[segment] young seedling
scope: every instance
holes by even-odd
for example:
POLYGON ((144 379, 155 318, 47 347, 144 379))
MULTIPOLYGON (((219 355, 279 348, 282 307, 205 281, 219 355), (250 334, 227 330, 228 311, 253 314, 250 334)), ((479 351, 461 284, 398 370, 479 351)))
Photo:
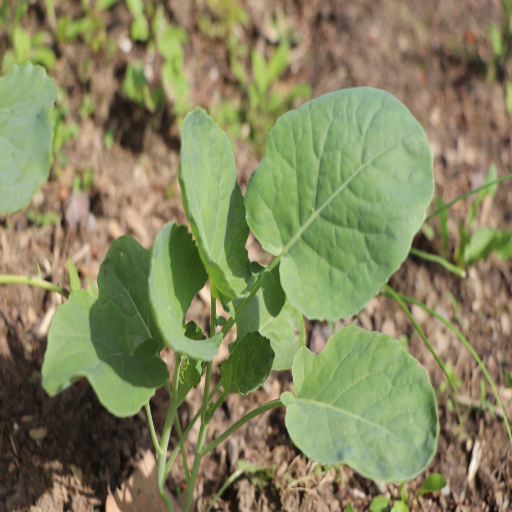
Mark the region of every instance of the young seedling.
MULTIPOLYGON (((237 182, 234 156, 227 136, 201 108, 188 115, 183 125, 180 165, 180 180, 184 207, 192 231, 172 223, 163 226, 150 252, 129 236, 114 240, 99 271, 97 295, 82 289, 73 265, 68 265, 72 280, 71 293, 39 278, 21 281, 57 291, 70 298, 53 317, 42 372, 44 389, 52 396, 86 376, 103 406, 119 417, 132 416, 145 407, 157 457, 157 487, 169 510, 174 510, 165 490, 166 477, 196 420, 201 419, 193 466, 185 469, 188 484, 184 512, 191 509, 201 459, 254 417, 277 407, 286 406, 285 424, 292 441, 310 458, 324 464, 348 463, 366 477, 382 481, 407 481, 424 471, 435 453, 439 429, 435 395, 426 373, 395 339, 351 326, 336 331, 321 354, 315 355, 306 348, 303 318, 333 320, 353 316, 376 294, 407 256, 414 235, 422 225, 433 191, 432 154, 423 130, 403 104, 386 92, 365 88, 337 91, 312 101, 280 118, 268 136, 266 157, 252 175, 244 197, 237 182), (207 441, 208 424, 227 394, 253 392, 268 378, 270 371, 292 368, 294 390, 254 409, 216 438, 207 441), (208 334, 185 317, 192 300, 209 279, 211 292, 211 320, 208 334), (175 413, 191 389, 205 376, 202 406, 182 432, 175 413), (163 385, 169 390, 170 401, 163 430, 159 441, 152 422, 149 399, 163 385), (221 378, 212 389, 212 362, 223 339, 236 323, 237 337, 221 367, 221 378), (267 268, 249 260, 245 247, 250 230, 273 259, 267 268), (167 366, 159 354, 165 346, 176 352, 171 388, 167 366), (217 333, 216 300, 230 312, 230 318, 217 333), (176 422, 180 438, 171 456, 167 457, 172 426, 176 422)), ((41 153, 26 150, 35 160, 47 162, 52 140, 47 135, 47 111, 43 109, 41 153)), ((37 73, 31 66, 24 66, 11 73, 37 73)), ((10 282, 22 276, 0 276, 0 283, 10 282)), ((10 114, 10 105, 1 106, 0 115, 10 114)), ((40 82, 43 92, 47 84, 41 75, 40 82)))

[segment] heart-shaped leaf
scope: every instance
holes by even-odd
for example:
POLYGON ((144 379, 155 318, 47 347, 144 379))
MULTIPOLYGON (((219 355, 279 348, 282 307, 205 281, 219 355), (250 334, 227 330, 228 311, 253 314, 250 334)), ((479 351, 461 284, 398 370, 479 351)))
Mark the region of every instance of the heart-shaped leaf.
POLYGON ((210 117, 202 109, 198 108, 187 116, 183 125, 179 177, 182 190, 184 208, 196 239, 201 257, 210 278, 212 293, 224 304, 234 299, 244 291, 250 275, 250 264, 245 246, 249 232, 246 220, 244 203, 238 183, 234 155, 228 137, 210 117))
POLYGON ((149 282, 149 297, 157 323, 166 343, 177 352, 184 354, 194 359, 209 361, 217 354, 222 337, 220 333, 209 339, 191 339, 185 336, 183 322, 187 311, 194 296, 206 283, 207 275, 198 253, 195 243, 185 226, 180 226, 170 223, 163 227, 157 236, 153 246, 149 282))
POLYGON ((87 378, 103 406, 116 416, 123 417, 134 415, 169 378, 167 367, 158 354, 158 342, 149 338, 138 346, 133 354, 131 350, 126 319, 113 301, 103 305, 84 289, 71 294, 69 302, 60 306, 52 320, 48 338, 48 344, 42 369, 43 387, 50 396, 56 395, 75 381, 83 377, 87 378))
POLYGON ((229 357, 221 363, 221 379, 224 390, 227 393, 233 392, 245 395, 260 387, 267 379, 271 370, 274 357, 274 353, 269 340, 257 332, 246 333, 244 337, 235 342, 229 357))
POLYGON ((140 245, 134 238, 122 236, 113 241, 100 268, 98 276, 99 299, 102 304, 106 304, 110 299, 117 305, 127 320, 130 342, 132 351, 146 339, 150 337, 158 341, 161 350, 164 346, 164 340, 158 328, 149 303, 148 280, 151 258, 151 252, 140 245))
POLYGON ((351 326, 341 329, 331 337, 323 351, 317 356, 304 347, 295 356, 292 370, 296 396, 288 392, 282 394, 283 403, 287 406, 285 422, 292 441, 311 459, 325 463, 345 463, 350 465, 365 477, 382 481, 402 481, 410 479, 423 471, 435 453, 439 428, 435 395, 426 373, 415 359, 402 348, 399 342, 377 332, 370 332, 351 326))
POLYGON ((432 152, 422 128, 403 104, 386 92, 368 88, 342 90, 320 97, 281 117, 268 135, 266 156, 249 180, 245 198, 248 224, 264 249, 280 258, 281 283, 288 298, 306 317, 333 320, 350 316, 361 309, 405 259, 411 246, 412 238, 421 225, 433 193, 432 152))
POLYGON ((237 333, 238 340, 250 332, 257 331, 269 340, 275 353, 273 364, 273 370, 284 370, 292 367, 294 356, 300 348, 305 346, 306 339, 303 315, 287 300, 276 317, 272 316, 267 309, 264 299, 264 292, 260 289, 242 312, 236 317, 237 333))
POLYGON ((57 90, 52 80, 48 78, 44 69, 29 63, 13 65, 4 77, 0 79, 0 156, 0 212, 11 213, 23 208, 40 186, 44 184, 48 178, 52 159, 52 129, 49 117, 49 112, 53 105, 57 90))

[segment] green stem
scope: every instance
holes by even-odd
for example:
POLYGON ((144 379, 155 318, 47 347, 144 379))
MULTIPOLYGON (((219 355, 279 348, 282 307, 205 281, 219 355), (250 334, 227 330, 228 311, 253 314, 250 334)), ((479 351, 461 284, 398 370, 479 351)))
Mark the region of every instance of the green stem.
MULTIPOLYGON (((188 464, 185 451, 185 447, 186 446, 182 445, 181 449, 183 464, 184 467, 186 484, 189 485, 190 473, 188 466, 188 464)), ((175 420, 176 427, 179 438, 183 437, 182 436, 182 432, 179 417, 177 413, 175 420)))
POLYGON ((410 254, 423 259, 440 265, 450 272, 462 278, 468 277, 466 271, 452 264, 445 259, 440 256, 422 251, 414 248, 410 248, 410 254))
POLYGON ((276 399, 260 406, 256 408, 252 411, 248 413, 230 427, 222 434, 216 439, 203 448, 201 452, 201 456, 205 455, 212 450, 221 443, 228 437, 245 424, 255 417, 269 410, 279 407, 283 405, 280 399, 276 399))
POLYGON ((145 405, 145 407, 148 420, 148 424, 150 431, 155 450, 159 456, 165 456, 165 453, 161 448, 158 442, 152 418, 149 402, 145 405))
MULTIPOLYGON (((165 468, 165 474, 167 475, 182 446, 184 445, 184 442, 193 426, 200 416, 203 408, 200 408, 190 422, 180 438, 170 458, 169 459, 165 468)), ((220 386, 220 380, 215 387, 210 393, 208 400, 211 400, 219 388, 220 386)))
POLYGON ((230 485, 244 473, 244 469, 238 469, 234 472, 230 476, 221 487, 220 489, 213 498, 205 512, 209 512, 213 506, 219 498, 230 485))
POLYGON ((34 278, 30 276, 8 275, 0 275, 0 284, 26 284, 32 286, 38 287, 61 294, 64 298, 69 298, 70 293, 65 289, 47 281, 43 279, 39 278, 34 278))
MULTIPOLYGON (((211 361, 207 363, 205 381, 205 385, 203 399, 203 403, 201 409, 201 423, 196 450, 195 456, 188 486, 185 503, 183 508, 183 512, 188 512, 192 503, 194 491, 202 456, 201 451, 203 447, 206 436, 208 423, 206 417, 208 406, 210 381, 211 379, 212 363, 211 361)), ((210 337, 215 336, 216 299, 212 293, 211 298, 210 325, 210 337)))
POLYGON ((171 433, 172 427, 176 413, 179 388, 179 377, 181 361, 181 354, 176 352, 176 358, 173 379, 173 384, 170 402, 165 421, 161 439, 160 447, 164 454, 158 456, 157 467, 157 479, 158 491, 162 499, 170 511, 175 512, 171 501, 165 490, 165 484, 167 472, 165 471, 166 467, 166 455, 171 433))
POLYGON ((499 407, 502 412, 504 421, 512 445, 512 434, 505 410, 497 392, 495 385, 484 364, 469 342, 457 328, 450 322, 433 310, 421 302, 407 296, 399 294, 401 300, 418 306, 436 318, 452 331, 465 346, 469 351, 482 370, 493 392, 499 407))
POLYGON ((53 0, 44 0, 44 1, 48 16, 48 20, 53 32, 57 32, 57 24, 54 5, 53 0))
POLYGON ((507 180, 512 178, 512 173, 503 177, 486 184, 476 189, 470 191, 460 196, 436 210, 434 212, 427 216, 424 222, 428 222, 432 218, 442 212, 448 209, 452 206, 459 201, 464 199, 480 191, 507 180))
POLYGON ((412 315, 411 313, 400 297, 387 283, 384 287, 387 293, 383 295, 391 296, 399 305, 406 314, 410 320, 416 330, 434 357, 437 363, 442 370, 456 394, 458 394, 455 386, 453 382, 446 369, 426 337, 423 331, 412 315))

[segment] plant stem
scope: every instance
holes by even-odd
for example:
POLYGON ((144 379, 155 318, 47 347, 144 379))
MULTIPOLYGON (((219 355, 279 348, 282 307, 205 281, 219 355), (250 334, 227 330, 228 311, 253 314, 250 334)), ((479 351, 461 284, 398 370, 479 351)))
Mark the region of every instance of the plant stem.
POLYGON ((50 25, 53 32, 56 33, 57 31, 57 24, 54 5, 53 0, 44 0, 45 6, 47 11, 48 19, 50 25))
POLYGON ((448 380, 456 395, 458 394, 455 385, 452 380, 441 361, 426 337, 423 331, 412 315, 411 313, 398 294, 387 284, 383 286, 385 287, 387 293, 383 294, 393 298, 407 315, 416 330, 425 343, 448 380))
MULTIPOLYGON (((189 485, 190 473, 186 456, 185 447, 186 446, 182 445, 181 450, 185 475, 186 484, 189 485)), ((182 436, 182 432, 178 413, 175 419, 175 423, 177 431, 179 438, 183 437, 182 436)))
POLYGON ((244 473, 244 469, 238 469, 233 473, 231 474, 221 487, 212 500, 209 505, 205 512, 209 512, 213 506, 219 498, 230 485, 244 473))
POLYGON ((163 455, 158 455, 157 468, 157 479, 158 491, 162 499, 170 511, 175 512, 171 501, 165 490, 166 472, 165 473, 166 463, 166 455, 172 428, 172 427, 176 413, 179 387, 179 377, 181 361, 181 354, 176 352, 176 358, 173 379, 173 384, 171 398, 164 425, 160 445, 163 455))
POLYGON ((65 289, 47 281, 43 279, 39 278, 35 278, 30 276, 8 275, 0 275, 0 284, 26 284, 32 286, 38 287, 61 294, 64 298, 69 298, 70 293, 65 289))
POLYGON ((512 178, 512 173, 503 177, 488 183, 476 189, 470 191, 460 196, 448 203, 436 210, 432 213, 426 217, 424 223, 429 221, 432 218, 442 212, 448 209, 452 206, 459 201, 464 199, 480 191, 507 180, 512 178))
MULTIPOLYGON (((206 415, 208 407, 210 380, 211 380, 212 362, 207 362, 203 400, 203 404, 201 408, 201 423, 194 460, 187 491, 185 503, 183 508, 183 512, 188 512, 192 503, 194 491, 202 456, 201 453, 206 436, 208 424, 206 420, 206 415)), ((210 337, 215 336, 216 299, 212 293, 211 298, 210 325, 210 337)))
MULTIPOLYGON (((193 426, 201 414, 203 408, 200 408, 190 422, 180 438, 172 454, 167 463, 165 469, 166 477, 169 472, 176 457, 181 448, 184 444, 184 442, 193 426)), ((215 387, 210 393, 208 400, 211 400, 216 392, 220 386, 220 380, 215 387)))
POLYGON ((148 420, 148 424, 150 431, 155 450, 159 456, 165 456, 165 453, 161 448, 158 442, 152 418, 149 402, 145 405, 145 407, 148 420))
POLYGON ((445 259, 440 256, 422 251, 414 248, 410 248, 410 254, 423 259, 440 265, 450 272, 462 278, 468 277, 466 271, 456 266, 449 262, 445 259))
POLYGON ((399 294, 399 298, 404 301, 418 306, 439 320, 453 332, 466 347, 482 370, 494 394, 499 407, 500 407, 509 437, 512 445, 512 434, 505 410, 497 392, 495 385, 484 364, 470 343, 458 329, 453 324, 433 310, 421 302, 407 296, 399 294))
POLYGON ((244 416, 230 427, 222 434, 216 439, 203 448, 201 452, 201 456, 205 455, 212 450, 238 429, 255 417, 269 410, 279 407, 283 405, 280 399, 276 399, 259 406, 244 416))

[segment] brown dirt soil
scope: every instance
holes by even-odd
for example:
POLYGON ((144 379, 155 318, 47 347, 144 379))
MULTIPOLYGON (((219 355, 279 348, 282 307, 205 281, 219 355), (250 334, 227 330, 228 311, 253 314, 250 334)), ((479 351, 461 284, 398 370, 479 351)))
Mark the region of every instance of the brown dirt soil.
MULTIPOLYGON (((503 176, 511 169, 511 123, 506 111, 502 81, 488 81, 488 66, 493 57, 487 29, 493 23, 502 25, 504 17, 499 0, 371 0, 347 2, 321 0, 248 0, 243 3, 251 18, 241 33, 249 46, 272 51, 271 19, 282 14, 301 42, 292 49, 293 62, 283 84, 310 83, 314 97, 336 89, 364 85, 387 90, 404 102, 423 125, 434 151, 436 194, 447 201, 479 185, 492 161, 503 176)), ((177 179, 180 139, 172 105, 151 114, 122 96, 121 85, 127 63, 144 56, 144 47, 136 44, 130 53, 95 54, 81 40, 74 44, 58 45, 59 58, 54 77, 68 94, 71 117, 76 120, 83 95, 88 91, 97 108, 92 116, 80 123, 81 134, 63 148, 67 161, 33 200, 30 209, 60 212, 62 224, 38 227, 29 224, 25 211, 0 219, 0 274, 36 274, 37 262, 44 276, 56 283, 67 283, 66 259, 72 256, 87 287, 87 277, 95 279, 111 240, 128 233, 148 248, 165 221, 185 222, 177 179), (71 192, 74 174, 86 168, 94 169, 94 184, 83 207, 94 215, 93 225, 82 220, 70 228, 64 219, 81 199, 71 192), (102 140, 106 128, 116 128, 116 144, 105 151, 102 140)), ((144 411, 129 419, 117 419, 103 409, 85 379, 54 398, 47 397, 40 384, 49 315, 59 303, 57 297, 42 290, 15 285, 0 288, 0 511, 103 511, 107 494, 128 477, 141 453, 152 446, 144 411)), ((512 508, 512 452, 504 424, 493 408, 480 407, 482 374, 467 350, 442 324, 413 307, 413 313, 443 361, 451 365, 462 382, 456 401, 464 417, 460 427, 448 391, 439 391, 444 376, 402 311, 388 298, 374 298, 359 315, 335 325, 353 322, 367 329, 409 337, 409 350, 427 370, 438 395, 441 432, 436 456, 428 470, 444 474, 449 486, 439 497, 427 495, 411 505, 412 510, 447 510, 502 511, 512 508), (468 478, 470 464, 476 471, 468 478)), ((307 460, 291 443, 284 425, 284 410, 275 410, 253 420, 203 460, 198 485, 198 509, 202 511, 241 459, 270 468, 270 475, 243 476, 226 491, 213 510, 236 511, 342 511, 350 501, 356 510, 366 510, 375 495, 399 496, 399 486, 370 482, 347 467, 322 466, 307 460)), ((512 418, 512 394, 504 376, 512 371, 511 333, 512 297, 512 263, 492 257, 473 266, 467 279, 459 279, 438 266, 410 257, 390 281, 396 290, 416 298, 457 323, 486 365, 512 418)), ((207 108, 224 98, 239 98, 225 42, 209 40, 197 30, 197 18, 206 8, 202 0, 188 4, 172 0, 165 5, 170 19, 182 23, 189 35, 184 62, 194 102, 207 108)), ((274 372, 261 389, 247 397, 229 396, 212 421, 208 434, 210 440, 255 406, 292 389, 291 372, 274 372)), ((502 183, 493 202, 485 201, 474 224, 509 229, 512 217, 512 183, 502 183)), ((260 158, 252 145, 243 140, 235 144, 239 178, 243 189, 260 158)), ((104 14, 111 37, 117 41, 128 34, 130 19, 122 3, 104 14)), ((308 344, 318 352, 330 334, 330 326, 316 322, 308 325, 308 344)), ((161 389, 151 401, 157 431, 162 428, 168 399, 161 389)), ((464 218, 469 202, 461 202, 451 210, 449 226, 453 246, 458 242, 457 221, 464 218)), ((183 425, 193 416, 201 401, 200 387, 178 411, 183 425)), ((167 481, 172 492, 185 489, 182 463, 179 457, 167 481)), ((47 28, 40 0, 32 6, 28 17, 30 29, 47 28)), ((210 308, 197 296, 192 305, 193 316, 206 327, 210 308)), ((80 1, 56 2, 57 15, 81 15, 80 1)), ((404 485, 409 496, 414 496, 426 475, 404 485)), ((186 448, 190 465, 198 432, 193 430, 186 448)), ((261 250, 251 237, 249 247, 251 259, 262 258, 261 250)), ((419 234, 414 245, 427 251, 435 247, 419 234)), ((218 362, 216 358, 213 378, 218 379, 218 362)), ((496 404, 487 388, 489 404, 496 404)), ((171 363, 171 354, 162 354, 171 363)))

